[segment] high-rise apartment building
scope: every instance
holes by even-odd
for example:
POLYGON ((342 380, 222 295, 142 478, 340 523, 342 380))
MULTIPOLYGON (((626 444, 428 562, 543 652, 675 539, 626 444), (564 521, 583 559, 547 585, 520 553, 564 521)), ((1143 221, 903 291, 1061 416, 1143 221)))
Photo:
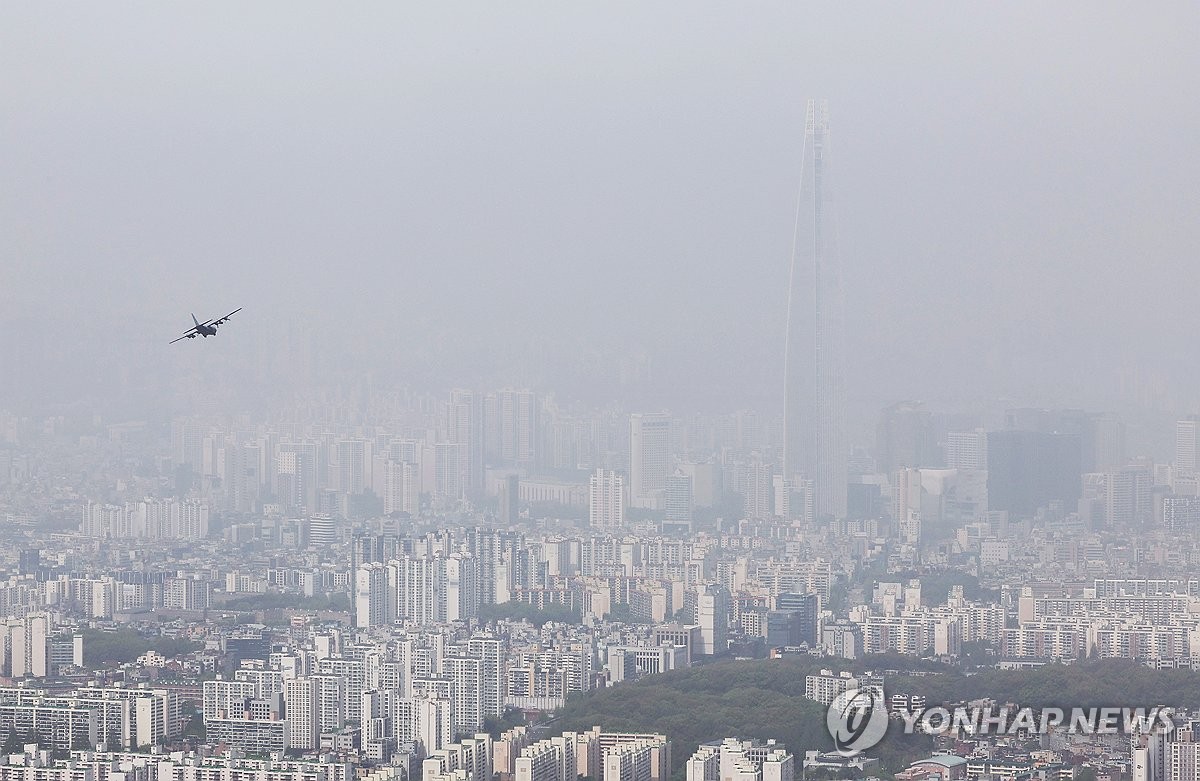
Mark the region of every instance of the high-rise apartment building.
POLYGON ((1106 477, 1106 501, 1105 510, 1106 522, 1110 528, 1148 527, 1153 517, 1153 477, 1150 464, 1131 464, 1108 473, 1106 477))
POLYGON ((338 442, 336 450, 338 463, 338 490, 343 493, 356 495, 361 494, 372 488, 372 476, 373 448, 370 440, 360 439, 346 439, 338 442))
POLYGON ((407 461, 398 461, 389 459, 384 462, 383 471, 383 487, 382 494, 384 515, 396 512, 404 512, 416 517, 419 511, 420 491, 420 476, 418 464, 407 461))
POLYGON ((356 572, 354 584, 356 626, 360 628, 373 628, 387 625, 391 619, 388 590, 388 574, 385 566, 377 562, 360 565, 356 572))
POLYGON ((467 445, 456 443, 437 443, 434 448, 433 457, 433 494, 445 500, 456 500, 462 497, 466 488, 464 472, 464 453, 469 449, 467 445))
POLYGON ((302 677, 283 680, 283 696, 285 708, 285 718, 288 724, 287 745, 288 749, 311 750, 319 748, 320 730, 318 714, 319 691, 316 680, 309 677, 302 677))
POLYGON ((0 624, 0 666, 7 671, 7 675, 14 679, 26 677, 45 678, 49 672, 49 655, 51 622, 50 615, 46 613, 32 613, 23 617, 9 618, 4 624, 0 624))
POLYGON ((499 418, 497 432, 499 439, 498 454, 502 462, 508 465, 532 466, 536 457, 538 434, 538 416, 537 397, 532 391, 505 389, 497 393, 497 411, 499 418))
POLYGON ((624 477, 611 470, 597 469, 589 480, 589 523, 592 528, 608 530, 617 530, 623 528, 625 520, 626 495, 624 477))
POLYGON ((723 653, 728 650, 728 631, 730 604, 729 591, 723 585, 715 584, 697 586, 696 597, 696 623, 701 627, 701 653, 711 655, 723 653))
POLYGON ((759 519, 770 517, 772 513, 773 486, 774 465, 766 463, 756 457, 751 462, 738 465, 735 471, 740 492, 743 499, 742 515, 747 518, 759 519))
POLYGON ((320 473, 320 449, 316 443, 302 442, 280 443, 275 459, 274 493, 288 510, 316 509, 320 484, 318 477, 320 473))
POLYGON ((457 389, 452 391, 447 410, 447 441, 460 446, 458 451, 461 488, 466 494, 477 494, 483 491, 484 485, 483 405, 479 394, 468 390, 457 389))
POLYGON ((429 624, 471 619, 476 615, 480 603, 479 560, 470 554, 457 552, 447 555, 403 555, 386 564, 387 592, 395 595, 394 617, 423 624, 429 624))

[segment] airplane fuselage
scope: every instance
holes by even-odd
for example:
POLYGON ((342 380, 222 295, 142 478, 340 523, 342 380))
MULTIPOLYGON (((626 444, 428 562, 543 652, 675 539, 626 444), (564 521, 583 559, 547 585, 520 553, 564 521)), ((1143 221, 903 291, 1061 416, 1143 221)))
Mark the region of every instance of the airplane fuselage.
POLYGON ((215 336, 217 332, 217 324, 200 323, 193 313, 192 318, 195 325, 190 339, 197 335, 207 338, 210 336, 215 336))

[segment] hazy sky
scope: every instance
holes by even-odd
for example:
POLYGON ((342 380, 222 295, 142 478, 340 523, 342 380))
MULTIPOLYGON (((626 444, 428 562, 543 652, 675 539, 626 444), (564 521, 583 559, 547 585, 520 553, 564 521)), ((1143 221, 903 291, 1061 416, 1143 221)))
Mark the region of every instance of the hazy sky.
POLYGON ((9 3, 0 22, 0 317, 10 370, 37 374, 39 352, 136 360, 138 372, 166 372, 251 332, 312 317, 349 351, 421 375, 430 360, 461 372, 488 355, 487 379, 503 379, 513 355, 539 384, 564 386, 585 355, 648 354, 666 395, 709 408, 780 405, 786 284, 806 98, 829 99, 849 325, 849 388, 855 400, 1011 398, 1029 402, 1098 405, 1115 397, 1122 373, 1135 369, 1186 405, 1200 397, 1196 347, 1200 324, 1200 99, 1200 3, 356 3, 9 3), (195 313, 214 316, 239 306, 246 316, 217 340, 166 346, 195 313), (37 316, 53 336, 17 351, 37 316))

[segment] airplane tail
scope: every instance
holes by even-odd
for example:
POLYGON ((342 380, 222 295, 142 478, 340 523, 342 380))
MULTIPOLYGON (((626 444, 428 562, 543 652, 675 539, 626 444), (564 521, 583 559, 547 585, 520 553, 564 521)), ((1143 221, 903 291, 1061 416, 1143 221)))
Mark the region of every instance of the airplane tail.
POLYGON ((194 323, 197 328, 198 328, 200 324, 199 323, 194 314, 193 312, 191 315, 194 323))

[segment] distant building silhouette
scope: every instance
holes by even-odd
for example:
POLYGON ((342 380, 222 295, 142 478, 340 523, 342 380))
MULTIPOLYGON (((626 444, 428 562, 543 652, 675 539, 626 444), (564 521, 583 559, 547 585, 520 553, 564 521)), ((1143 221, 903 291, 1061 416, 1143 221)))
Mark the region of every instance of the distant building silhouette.
POLYGON ((1017 517, 1028 517, 1052 502, 1059 502, 1065 507, 1075 509, 1081 496, 1081 448, 1079 435, 1020 430, 990 431, 987 436, 988 495, 989 509, 1006 511, 1017 517))
POLYGON ((841 268, 836 245, 836 228, 828 177, 828 106, 811 100, 807 106, 803 166, 790 277, 785 354, 784 454, 783 472, 786 479, 812 479, 815 487, 815 509, 819 516, 845 517, 847 498, 847 445, 844 427, 844 322, 841 268))

